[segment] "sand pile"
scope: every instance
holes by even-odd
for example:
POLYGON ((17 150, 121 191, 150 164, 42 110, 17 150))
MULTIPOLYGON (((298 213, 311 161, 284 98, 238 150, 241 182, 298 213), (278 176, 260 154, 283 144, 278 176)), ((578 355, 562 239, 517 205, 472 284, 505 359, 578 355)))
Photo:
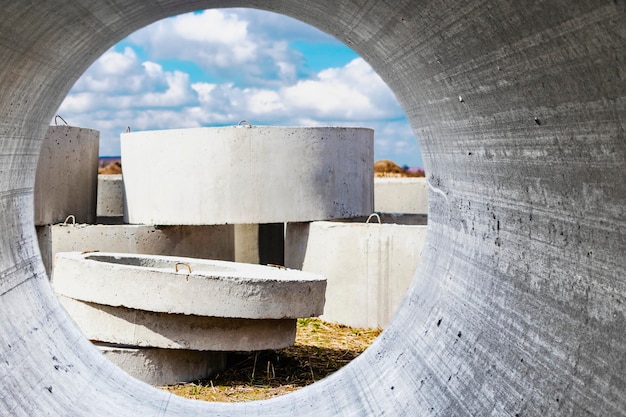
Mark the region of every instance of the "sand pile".
POLYGON ((375 177, 424 177, 424 171, 420 169, 414 170, 407 167, 401 167, 392 161, 390 160, 379 160, 374 163, 374 173, 375 177))
POLYGON ((111 175, 118 174, 122 174, 122 167, 120 162, 116 161, 98 169, 98 174, 111 175))

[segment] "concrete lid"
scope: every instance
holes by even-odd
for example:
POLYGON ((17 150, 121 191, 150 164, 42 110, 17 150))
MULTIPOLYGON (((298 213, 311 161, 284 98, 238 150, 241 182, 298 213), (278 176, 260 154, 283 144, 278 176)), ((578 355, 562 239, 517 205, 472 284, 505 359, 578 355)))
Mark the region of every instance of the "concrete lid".
POLYGON ((318 275, 295 270, 259 265, 179 257, 97 252, 93 253, 63 252, 57 253, 52 278, 53 287, 57 293, 79 300, 114 306, 121 306, 148 311, 205 316, 262 319, 295 318, 322 315, 325 298, 326 279, 318 275))
POLYGON ((293 345, 296 334, 296 319, 263 320, 253 319, 206 317, 201 316, 152 312, 79 301, 57 294, 58 299, 89 340, 136 347, 151 347, 155 348, 221 351, 253 351, 269 349, 280 349, 293 345))

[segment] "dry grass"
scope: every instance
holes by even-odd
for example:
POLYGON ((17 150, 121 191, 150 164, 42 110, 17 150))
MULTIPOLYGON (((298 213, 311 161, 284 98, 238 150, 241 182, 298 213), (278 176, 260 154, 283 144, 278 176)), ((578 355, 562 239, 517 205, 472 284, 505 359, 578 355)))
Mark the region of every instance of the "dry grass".
POLYGON ((355 358, 367 348, 381 332, 379 329, 360 329, 328 323, 318 319, 299 319, 295 345, 286 349, 234 355, 233 366, 216 376, 211 380, 160 388, 187 398, 209 401, 233 402, 265 399, 291 392, 317 381, 333 373, 355 358))

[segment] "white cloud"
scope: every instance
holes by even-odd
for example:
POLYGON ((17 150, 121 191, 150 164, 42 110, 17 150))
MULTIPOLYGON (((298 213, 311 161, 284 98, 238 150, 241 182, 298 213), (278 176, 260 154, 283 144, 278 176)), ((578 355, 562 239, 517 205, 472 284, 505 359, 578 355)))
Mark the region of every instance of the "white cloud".
POLYGON ((58 113, 66 114, 67 115, 72 114, 74 115, 92 111, 97 106, 97 101, 94 94, 90 92, 80 92, 74 93, 70 92, 70 94, 65 98, 57 112, 58 113))
POLYGON ((198 14, 187 14, 160 21, 138 31, 129 37, 129 42, 142 47, 151 59, 181 59, 193 62, 206 69, 225 68, 256 60, 257 43, 248 36, 247 22, 240 19, 236 14, 218 10, 207 10, 198 14))
MULTIPOLYGON (((198 83, 191 84, 191 88, 198 94, 199 102, 206 105, 210 105, 212 100, 211 99, 211 94, 217 87, 217 85, 209 83, 200 82, 198 83)), ((233 84, 228 84, 231 85, 233 84)))
POLYGON ((111 49, 98 59, 77 82, 71 91, 76 92, 100 92, 110 94, 114 94, 120 92, 139 92, 148 89, 154 89, 163 87, 163 80, 158 77, 145 77, 147 63, 142 64, 134 50, 127 46, 121 53, 111 49))
POLYGON ((337 44, 342 45, 340 41, 316 28, 312 26, 304 24, 297 20, 280 14, 269 12, 260 12, 256 10, 247 8, 232 9, 240 18, 249 22, 248 30, 252 37, 270 37, 276 39, 297 39, 309 42, 329 44, 337 44))
POLYGON ((287 109, 279 93, 275 91, 267 90, 261 90, 257 91, 253 91, 247 98, 247 106, 250 112, 255 116, 268 115, 267 116, 284 114, 287 110, 287 109))
MULTIPOLYGON (((298 52, 290 49, 286 41, 275 37, 274 32, 280 25, 259 30, 262 19, 255 21, 256 29, 251 31, 249 20, 243 18, 240 11, 218 10, 214 9, 192 14, 181 15, 173 18, 160 21, 136 32, 128 38, 129 43, 142 48, 150 60, 177 59, 192 62, 199 67, 209 71, 221 79, 236 78, 246 81, 249 85, 266 83, 273 84, 285 80, 289 82, 293 81, 297 75, 298 68, 304 60, 298 52)), ((260 15, 257 10, 248 15, 260 15)), ((264 16, 274 15, 266 12, 264 16)), ((282 20, 294 20, 282 17, 282 20)))
POLYGON ((137 57, 133 49, 126 47, 122 53, 112 51, 102 56, 97 62, 94 69, 96 73, 103 75, 122 75, 131 71, 137 62, 137 57))
POLYGON ((88 112, 98 109, 123 109, 143 107, 174 107, 184 105, 197 99, 190 86, 188 74, 180 71, 164 71, 159 63, 147 62, 140 63, 131 48, 126 48, 123 54, 110 50, 101 57, 105 64, 97 60, 79 80, 61 105, 59 111, 65 113, 75 113, 88 112), (115 71, 110 68, 113 62, 121 62, 122 69, 115 71))
POLYGON ((150 78, 158 78, 162 77, 163 73, 163 70, 161 65, 157 63, 156 63, 148 61, 142 63, 142 67, 143 66, 145 70, 145 74, 150 78))
POLYGON ((298 119, 305 117, 323 121, 334 121, 358 119, 369 119, 373 120, 402 117, 402 111, 389 89, 380 78, 361 58, 354 60, 344 67, 325 70, 313 79, 299 81, 289 86, 275 89, 267 88, 240 88, 231 83, 222 84, 196 83, 191 86, 198 93, 200 105, 207 109, 218 106, 226 111, 248 117, 259 117, 261 122, 282 121, 298 119))
MULTIPOLYGON (((358 125, 387 118, 402 118, 402 111, 383 82, 360 57, 344 67, 325 70, 312 79, 299 81, 287 87, 275 88, 261 88, 239 87, 231 82, 222 84, 201 82, 191 83, 188 74, 180 71, 165 71, 159 63, 148 62, 126 65, 125 71, 120 71, 119 76, 123 78, 129 73, 134 73, 134 83, 153 88, 145 90, 130 88, 125 91, 99 86, 92 91, 73 91, 66 97, 58 112, 68 119, 87 121, 85 127, 102 128, 103 153, 115 153, 114 148, 107 152, 105 143, 117 136, 129 125, 135 130, 193 127, 220 124, 234 124, 245 118, 257 124, 292 125, 358 125)), ((83 77, 89 80, 96 77, 100 68, 95 64, 83 77)), ((125 82, 114 77, 104 77, 102 82, 115 86, 125 82)), ((105 57, 119 57, 116 52, 108 52, 105 57)))
POLYGON ((141 106, 158 107, 166 107, 183 106, 196 98, 193 95, 191 87, 189 84, 189 78, 188 74, 178 71, 172 72, 165 72, 164 75, 167 85, 167 89, 163 92, 150 92, 143 95, 137 104, 141 106))
MULTIPOLYGON (((360 57, 341 67, 325 69, 304 79, 298 79, 300 53, 290 50, 288 42, 283 39, 272 39, 268 33, 259 32, 260 17, 254 17, 256 25, 249 24, 244 16, 258 16, 248 11, 242 15, 217 10, 182 16, 160 22, 134 34, 126 45, 142 45, 145 49, 139 53, 139 46, 109 50, 85 72, 63 102, 58 112, 71 124, 101 130, 101 155, 119 155, 119 135, 129 125, 133 131, 235 124, 245 118, 258 125, 329 126, 371 127, 375 129, 375 149, 377 154, 402 155, 417 149, 417 144, 400 107, 389 89, 375 72, 360 57), (226 73, 233 72, 231 77, 224 80, 192 81, 190 74, 181 69, 171 70, 171 62, 166 65, 159 59, 170 60, 174 58, 208 63, 207 67, 223 66, 226 73), (247 71, 247 82, 242 83, 238 76, 247 71), (266 78, 270 67, 274 74, 266 78)), ((296 28, 291 18, 287 24, 275 24, 279 31, 288 32, 296 28)), ((269 32, 276 17, 272 16, 263 26, 269 32)), ((306 36, 323 36, 313 30, 306 36)), ((400 164, 411 162, 396 158, 400 164)))
POLYGON ((319 73, 315 79, 301 81, 290 87, 285 88, 283 96, 288 106, 321 119, 345 120, 352 119, 379 119, 402 116, 402 111, 388 87, 363 59, 359 58, 354 60, 344 67, 327 69, 319 73))
POLYGON ((166 30, 165 36, 172 36, 171 32, 167 32, 168 26, 174 29, 174 36, 178 35, 178 37, 184 41, 193 41, 203 43, 208 43, 225 44, 235 46, 249 42, 247 38, 247 29, 248 23, 240 19, 236 14, 223 12, 218 10, 207 10, 198 14, 186 14, 178 16, 170 20, 166 20, 159 22, 162 29, 166 30))

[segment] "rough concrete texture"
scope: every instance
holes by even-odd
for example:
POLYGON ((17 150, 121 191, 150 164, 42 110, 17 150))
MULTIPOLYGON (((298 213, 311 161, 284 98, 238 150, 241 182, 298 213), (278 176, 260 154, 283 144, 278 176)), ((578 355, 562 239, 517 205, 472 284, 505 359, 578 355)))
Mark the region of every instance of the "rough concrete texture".
POLYGON ((125 133, 121 134, 121 152, 123 164, 128 223, 172 225, 193 224, 258 224, 335 219, 369 214, 373 208, 373 130, 361 128, 229 126, 231 127, 182 129, 125 133), (163 166, 175 166, 176 170, 164 170, 163 166))
POLYGON ((428 187, 426 178, 374 178, 374 208, 376 212, 399 213, 428 214, 428 187))
POLYGON ((49 126, 42 143, 37 166, 37 171, 35 183, 35 225, 44 225, 64 222, 68 215, 74 215, 77 222, 94 223, 96 218, 97 183, 99 140, 99 132, 95 130, 69 126, 49 126))
POLYGON ((372 223, 366 224, 334 222, 313 222, 311 223, 291 223, 287 224, 285 266, 321 275, 327 278, 326 302, 322 319, 355 327, 385 328, 402 301, 411 282, 425 244, 427 227, 423 226, 372 223))
POLYGON ((232 262, 179 257, 134 254, 61 252, 57 254, 52 276, 52 283, 57 293, 77 300, 156 312, 216 317, 258 319, 280 319, 318 316, 323 313, 326 279, 320 275, 281 268, 232 262))
POLYGON ((296 332, 296 319, 268 320, 256 320, 208 317, 190 315, 158 313, 148 311, 84 302, 59 295, 60 302, 88 339, 120 345, 174 349, 225 351, 250 351, 283 348, 294 344, 296 332))
POLYGON ((162 386, 207 379, 227 367, 227 352, 196 351, 126 347, 120 346, 112 346, 104 344, 96 344, 106 358, 133 377, 152 385, 162 386))
POLYGON ((626 57, 624 0, 449 1, 253 0, 180 1, 176 0, 53 0, 38 3, 4 2, 0 20, 0 167, 0 354, 0 414, 16 416, 249 416, 486 416, 551 416, 578 415, 621 416, 626 414, 626 193, 625 171, 626 57), (164 17, 202 7, 252 6, 290 15, 332 34, 363 56, 389 85, 401 103, 421 144, 428 179, 435 191, 430 193, 427 243, 407 297, 387 329, 370 349, 336 374, 308 388, 280 398, 244 404, 209 404, 181 399, 130 379, 105 360, 78 331, 53 295, 38 254, 33 219, 33 189, 38 150, 54 112, 74 82, 97 57, 129 33, 164 17))
POLYGON ((37 235, 41 254, 47 273, 50 274, 54 265, 55 256, 56 252, 93 251, 178 256, 231 261, 236 259, 235 234, 234 225, 191 226, 162 226, 158 227, 142 225, 90 225, 84 224, 66 225, 37 226, 37 235))
POLYGON ((122 174, 105 175, 101 174, 97 176, 97 200, 96 213, 97 217, 124 217, 124 193, 123 178, 122 174))
POLYGON ((259 228, 257 224, 239 224, 234 225, 235 235, 234 241, 235 261, 239 262, 255 264, 259 264, 259 228))

